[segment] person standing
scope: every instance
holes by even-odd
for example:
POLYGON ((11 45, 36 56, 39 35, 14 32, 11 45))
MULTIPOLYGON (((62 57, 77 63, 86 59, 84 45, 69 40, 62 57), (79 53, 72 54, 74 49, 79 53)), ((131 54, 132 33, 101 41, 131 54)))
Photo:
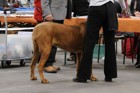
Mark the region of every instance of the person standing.
POLYGON ((90 0, 88 16, 87 21, 87 25, 84 39, 83 44, 83 52, 81 60, 81 62, 77 71, 76 79, 75 77, 73 80, 75 82, 80 82, 84 83, 87 82, 88 79, 90 79, 91 75, 92 64, 93 50, 98 40, 99 36, 99 32, 102 26, 103 28, 103 32, 105 44, 105 52, 104 67, 105 81, 108 82, 112 82, 112 78, 117 78, 117 67, 116 62, 115 45, 115 39, 114 41, 115 32, 118 28, 118 24, 117 15, 116 9, 113 3, 115 1, 111 0, 90 0))
POLYGON ((74 18, 75 17, 80 16, 87 16, 88 14, 89 0, 72 0, 73 10, 74 15, 73 13, 74 18))
MULTIPOLYGON (((127 44, 126 47, 126 55, 128 58, 132 58, 133 55, 133 58, 136 58, 137 53, 136 55, 137 51, 137 46, 139 35, 139 33, 131 32, 130 35, 132 34, 133 38, 131 38, 131 41, 133 50, 131 50, 130 38, 127 38, 126 43, 127 44), (132 52, 133 51, 135 52, 132 52)), ((130 10, 129 12, 131 13, 129 13, 131 16, 135 16, 135 12, 140 11, 140 0, 132 0, 130 3, 130 8, 129 6, 130 10)), ((126 1, 128 0, 124 0, 126 1)), ((128 34, 129 36, 129 33, 128 34)))
MULTIPOLYGON (((88 14, 89 0, 72 0, 72 5, 73 17, 87 16, 88 14)), ((67 59, 67 61, 75 61, 76 59, 76 54, 74 52, 70 52, 70 55, 67 59)))
POLYGON ((5 7, 8 6, 7 0, 0 0, 0 5, 1 7, 5 7))
POLYGON ((117 12, 117 13, 121 14, 126 12, 126 7, 127 9, 126 4, 124 0, 114 0, 114 4, 116 8, 117 12))
MULTIPOLYGON (((136 53, 137 57, 137 60, 135 64, 136 69, 137 68, 140 68, 140 35, 139 35, 137 43, 137 55, 136 53)), ((140 17, 140 11, 135 11, 134 14, 136 17, 140 17)))
POLYGON ((27 0, 27 3, 29 8, 33 8, 35 6, 33 4, 34 0, 27 0))
MULTIPOLYGON (((4 11, 4 15, 6 13, 5 10, 9 9, 9 6, 7 0, 0 0, 0 11, 4 11)), ((0 28, 2 25, 0 21, 0 23, 0 28)))
POLYGON ((130 11, 132 16, 135 16, 135 13, 136 11, 140 11, 140 0, 132 0, 130 4, 130 11))
MULTIPOLYGON (((71 18, 72 4, 71 0, 41 0, 42 11, 43 15, 43 20, 46 21, 50 22, 54 22, 58 23, 63 24, 65 18, 71 18)), ((51 73, 55 73, 61 68, 53 66, 53 64, 55 61, 55 57, 57 49, 55 46, 52 46, 52 49, 49 57, 45 65, 46 66, 45 68, 45 72, 51 73)))
POLYGON ((135 67, 138 68, 140 68, 140 35, 138 39, 138 43, 137 46, 138 44, 137 55, 137 62, 135 63, 135 67))

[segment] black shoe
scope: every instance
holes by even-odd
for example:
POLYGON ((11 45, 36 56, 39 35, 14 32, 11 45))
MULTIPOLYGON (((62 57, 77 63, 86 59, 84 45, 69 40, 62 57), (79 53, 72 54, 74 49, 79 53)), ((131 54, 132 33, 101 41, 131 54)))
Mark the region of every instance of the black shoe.
POLYGON ((112 82, 112 78, 109 78, 105 77, 105 81, 108 82, 112 82))
POLYGON ((139 64, 139 62, 137 62, 136 61, 135 66, 139 64))
POLYGON ((140 68, 140 64, 136 64, 135 66, 136 68, 140 68))
POLYGON ((75 61, 76 60, 74 55, 71 55, 68 59, 67 57, 67 61, 75 61))
POLYGON ((73 78, 74 83, 75 82, 86 83, 87 83, 87 79, 80 79, 76 77, 77 78, 73 78))

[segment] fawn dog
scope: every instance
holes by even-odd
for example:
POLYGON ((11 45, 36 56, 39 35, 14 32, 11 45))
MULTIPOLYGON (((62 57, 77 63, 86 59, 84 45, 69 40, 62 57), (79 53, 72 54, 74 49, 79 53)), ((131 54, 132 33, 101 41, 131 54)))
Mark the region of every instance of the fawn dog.
MULTIPOLYGON (((34 49, 33 55, 30 67, 31 72, 30 79, 33 80, 37 80, 37 76, 36 78, 34 71, 36 63, 40 54, 41 54, 41 57, 38 65, 38 69, 41 81, 41 83, 49 83, 49 81, 45 78, 43 73, 44 69, 44 65, 49 56, 51 49, 52 45, 56 46, 62 49, 66 50, 70 52, 76 52, 76 57, 77 69, 78 71, 78 67, 80 60, 82 52, 82 49, 83 39, 85 31, 86 23, 80 23, 79 26, 72 26, 61 24, 50 22, 44 22, 35 26, 34 31, 33 29, 32 37, 34 49)), ((96 81, 97 79, 92 73, 90 81, 96 81)))

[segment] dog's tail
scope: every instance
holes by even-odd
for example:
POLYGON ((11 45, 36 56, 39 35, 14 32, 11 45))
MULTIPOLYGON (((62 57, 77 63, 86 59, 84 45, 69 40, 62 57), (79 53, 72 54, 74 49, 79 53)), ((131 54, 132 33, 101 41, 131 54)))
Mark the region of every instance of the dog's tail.
POLYGON ((34 45, 33 55, 30 67, 31 69, 31 73, 34 73, 34 71, 37 61, 39 61, 39 55, 40 55, 39 51, 39 47, 36 41, 34 39, 33 42, 33 47, 34 45))

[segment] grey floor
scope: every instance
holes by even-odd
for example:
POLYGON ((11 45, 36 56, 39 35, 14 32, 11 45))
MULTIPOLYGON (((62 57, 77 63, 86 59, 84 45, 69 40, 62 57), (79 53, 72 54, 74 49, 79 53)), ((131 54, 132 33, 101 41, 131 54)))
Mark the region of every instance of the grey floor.
MULTIPOLYGON (((36 74, 38 78, 38 80, 36 81, 30 81, 30 72, 29 74, 30 68, 30 60, 28 61, 24 67, 21 67, 20 68, 18 60, 17 62, 12 62, 11 66, 3 69, 4 68, 0 68, 0 93, 140 93, 140 69, 134 67, 134 63, 131 62, 131 59, 127 58, 125 64, 122 64, 123 56, 120 52, 121 49, 119 47, 119 51, 117 55, 118 74, 118 78, 117 79, 113 79, 113 82, 104 82, 103 63, 103 59, 100 59, 100 61, 98 64, 96 59, 93 59, 93 71, 96 76, 99 80, 97 81, 88 81, 88 83, 76 83, 71 80, 76 76, 76 70, 75 65, 73 61, 69 61, 65 67, 64 64, 64 53, 62 50, 58 49, 57 55, 56 57, 56 61, 55 65, 58 66, 60 66, 61 70, 57 72, 59 73, 53 74, 45 73, 45 77, 51 82, 48 84, 41 84, 40 81, 38 73, 36 68, 36 74)), ((136 58, 135 61, 136 63, 136 58)))

